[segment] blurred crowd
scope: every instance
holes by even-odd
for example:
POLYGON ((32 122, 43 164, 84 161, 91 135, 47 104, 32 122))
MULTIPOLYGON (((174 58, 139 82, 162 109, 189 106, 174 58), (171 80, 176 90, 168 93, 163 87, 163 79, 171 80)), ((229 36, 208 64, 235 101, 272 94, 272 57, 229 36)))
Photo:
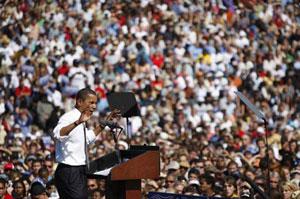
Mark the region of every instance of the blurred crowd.
MULTIPOLYGON (((119 149, 127 149, 131 145, 156 145, 160 147, 161 157, 161 172, 159 180, 142 180, 142 190, 145 197, 149 191, 155 191, 191 195, 237 198, 263 198, 258 194, 257 187, 266 194, 270 193, 272 198, 300 198, 300 15, 299 0, 145 0, 38 0, 0 0, 0 151, 0 198, 10 199, 29 198, 59 198, 52 178, 56 166, 52 130, 61 114, 72 109, 75 101, 74 97, 79 88, 90 87, 97 92, 99 99, 91 127, 110 110, 106 93, 127 91, 135 93, 142 116, 129 117, 131 130, 119 137, 119 149), (237 89, 264 113, 266 123, 258 119, 236 96, 237 89)), ((103 132, 90 148, 90 159, 96 159, 114 150, 114 142, 109 132, 103 132)), ((105 180, 89 179, 88 184, 91 198, 104 198, 105 180)), ((119 122, 125 127, 125 119, 119 122)))

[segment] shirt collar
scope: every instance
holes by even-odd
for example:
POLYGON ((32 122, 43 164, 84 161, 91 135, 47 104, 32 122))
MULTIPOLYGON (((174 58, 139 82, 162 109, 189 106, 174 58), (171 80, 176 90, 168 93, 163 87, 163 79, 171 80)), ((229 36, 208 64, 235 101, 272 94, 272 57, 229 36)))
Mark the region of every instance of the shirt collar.
POLYGON ((78 108, 74 107, 74 110, 76 114, 81 114, 81 113, 78 108))

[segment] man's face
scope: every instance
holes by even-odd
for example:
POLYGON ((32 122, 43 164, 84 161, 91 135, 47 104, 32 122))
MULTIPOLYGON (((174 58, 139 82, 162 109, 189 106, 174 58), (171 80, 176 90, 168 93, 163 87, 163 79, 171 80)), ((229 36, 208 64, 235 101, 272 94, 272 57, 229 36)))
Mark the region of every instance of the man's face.
POLYGON ((93 199, 101 199, 101 193, 98 191, 97 191, 93 193, 92 198, 93 199))
POLYGON ((48 199, 48 197, 46 193, 43 193, 38 195, 32 196, 32 199, 48 199))
POLYGON ((39 162, 34 162, 33 165, 33 173, 37 174, 38 172, 41 167, 41 163, 39 162))
POLYGON ((194 173, 191 173, 188 178, 190 179, 188 180, 198 180, 198 175, 194 173))
POLYGON ((174 176, 168 176, 166 179, 166 184, 167 188, 172 187, 175 185, 175 180, 174 176))
POLYGON ((98 186, 96 180, 92 179, 89 179, 87 185, 88 183, 88 190, 94 190, 98 188, 98 186))
POLYGON ((272 177, 270 178, 270 182, 271 188, 277 189, 276 188, 278 187, 279 179, 276 177, 272 177))
POLYGON ((234 194, 235 190, 235 186, 233 184, 229 183, 225 183, 225 193, 227 197, 230 197, 234 194))
POLYGON ((228 165, 228 171, 229 173, 233 173, 237 171, 238 169, 236 164, 232 164, 228 165))
POLYGON ((46 160, 45 162, 45 166, 46 166, 50 174, 52 174, 53 170, 53 162, 49 160, 46 160))
POLYGON ((200 189, 203 193, 207 193, 206 192, 209 188, 210 186, 205 179, 201 179, 200 182, 200 189))
POLYGON ((85 110, 89 110, 92 114, 96 109, 97 101, 97 97, 94 95, 90 94, 88 95, 87 95, 86 99, 82 100, 79 100, 78 103, 80 109, 84 111, 85 110))

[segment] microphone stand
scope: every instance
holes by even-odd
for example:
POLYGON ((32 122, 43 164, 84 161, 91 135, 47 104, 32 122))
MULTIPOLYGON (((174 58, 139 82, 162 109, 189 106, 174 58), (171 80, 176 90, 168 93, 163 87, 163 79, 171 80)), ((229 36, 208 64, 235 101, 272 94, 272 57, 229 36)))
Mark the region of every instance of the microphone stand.
POLYGON ((266 152, 267 170, 267 189, 268 197, 270 197, 270 175, 269 158, 269 147, 268 143, 267 126, 267 121, 263 113, 258 110, 242 93, 238 91, 235 91, 235 93, 248 108, 255 113, 256 116, 264 121, 265 132, 266 148, 267 152, 266 152))
POLYGON ((267 127, 268 123, 266 119, 264 118, 263 117, 265 131, 265 135, 266 147, 266 152, 267 150, 266 154, 267 170, 267 191, 269 198, 270 196, 271 189, 270 186, 270 172, 269 157, 269 151, 268 136, 268 129, 267 127))
POLYGON ((85 151, 86 161, 87 171, 91 170, 90 169, 90 164, 88 150, 87 140, 86 129, 86 122, 83 123, 84 137, 84 145, 85 151))
MULTIPOLYGON (((112 135, 115 145, 114 147, 115 149, 118 160, 118 163, 121 163, 122 162, 121 159, 120 151, 118 146, 118 142, 116 134, 116 131, 115 133, 113 128, 111 128, 110 131, 112 135)), ((123 129, 120 129, 121 132, 123 129)))
POLYGON ((246 181, 247 182, 248 182, 255 192, 259 194, 263 199, 269 199, 269 197, 262 191, 260 187, 258 187, 256 183, 247 176, 242 174, 240 176, 241 179, 246 181))

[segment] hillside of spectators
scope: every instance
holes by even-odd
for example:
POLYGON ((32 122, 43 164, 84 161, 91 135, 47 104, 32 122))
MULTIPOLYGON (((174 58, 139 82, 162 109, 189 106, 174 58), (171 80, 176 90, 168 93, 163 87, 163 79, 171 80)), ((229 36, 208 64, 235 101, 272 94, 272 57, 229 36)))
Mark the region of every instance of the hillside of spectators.
MULTIPOLYGON (((119 148, 128 149, 129 145, 159 145, 161 153, 161 174, 159 180, 143 180, 142 185, 143 194, 154 191, 191 195, 252 198, 258 195, 249 184, 238 176, 245 175, 265 192, 270 188, 271 198, 300 198, 300 164, 300 9, 298 0, 240 0, 121 0, 39 0, 0 0, 0 7, 0 189, 0 198, 25 198, 47 193, 51 199, 58 198, 53 176, 56 167, 53 141, 51 134, 59 116, 74 106, 76 92, 81 88, 90 87, 96 91, 99 98, 92 125, 109 111, 107 93, 128 91, 135 93, 142 116, 130 118, 132 125, 132 136, 128 140, 124 135, 120 136, 119 148), (237 90, 241 92, 264 113, 268 124, 268 128, 234 95, 237 90), (268 138, 269 150, 266 150, 265 134, 268 138), (270 181, 266 178, 270 165, 270 181)), ((89 151, 91 160, 100 157, 114 150, 114 142, 109 133, 102 133, 89 151)), ((99 180, 89 180, 88 184, 91 198, 104 198, 105 181, 99 180)), ((120 123, 126 125, 125 119, 120 123)))

